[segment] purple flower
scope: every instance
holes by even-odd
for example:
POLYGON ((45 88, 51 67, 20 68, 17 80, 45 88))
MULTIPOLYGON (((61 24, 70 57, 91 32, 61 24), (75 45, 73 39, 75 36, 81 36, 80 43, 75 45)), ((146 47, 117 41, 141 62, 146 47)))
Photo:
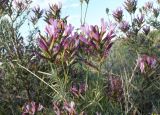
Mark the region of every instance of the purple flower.
MULTIPOLYGON (((87 36, 86 37, 90 38, 95 41, 99 41, 100 39, 100 34, 99 29, 97 25, 93 26, 94 25, 87 26, 89 25, 86 25, 81 27, 82 33, 85 33, 83 34, 87 36)), ((105 29, 104 27, 103 29, 105 29)), ((103 31, 103 33, 104 33, 104 32, 103 31)))
POLYGON ((114 31, 114 29, 110 29, 110 31, 109 31, 104 39, 104 42, 112 40, 116 35, 114 31))
POLYGON ((157 61, 155 57, 151 57, 147 55, 143 55, 137 59, 137 63, 141 71, 141 73, 144 73, 145 71, 145 67, 147 66, 151 68, 155 68, 156 64, 157 61))
POLYGON ((129 23, 125 21, 123 21, 119 24, 119 28, 123 33, 124 31, 124 33, 128 31, 130 27, 129 23))
POLYGON ((100 39, 100 34, 99 29, 97 25, 93 26, 91 24, 90 29, 89 37, 95 39, 93 40, 99 41, 100 39))
POLYGON ((9 0, 1 0, 0 3, 3 8, 8 4, 9 0))
POLYGON ((123 86, 122 81, 119 76, 115 76, 111 75, 108 77, 108 81, 107 94, 109 97, 110 98, 117 101, 122 101, 124 97, 123 92, 123 86))
POLYGON ((135 12, 137 8, 137 0, 127 0, 124 2, 124 6, 126 10, 130 13, 135 13, 135 12))
POLYGON ((46 40, 42 38, 39 38, 38 40, 38 44, 41 50, 46 51, 44 52, 48 52, 48 46, 46 40))
POLYGON ((27 4, 20 0, 14 0, 13 3, 14 3, 14 7, 20 11, 22 11, 26 9, 27 8, 27 4))
POLYGON ((51 18, 50 20, 49 18, 49 23, 46 27, 46 31, 49 36, 50 37, 54 39, 60 38, 58 37, 64 34, 64 30, 66 27, 66 32, 70 32, 68 33, 67 33, 68 35, 71 31, 72 32, 73 27, 71 25, 67 25, 62 21, 64 20, 59 19, 55 19, 51 18))
POLYGON ((149 9, 149 10, 153 8, 153 2, 146 2, 144 6, 145 9, 149 9))
POLYGON ((79 36, 79 40, 86 44, 87 45, 83 45, 83 47, 82 47, 85 52, 86 50, 86 53, 90 53, 92 55, 100 55, 102 59, 103 58, 106 58, 106 55, 104 54, 108 54, 110 47, 107 46, 113 46, 110 44, 112 39, 116 36, 115 33, 115 24, 114 26, 111 22, 107 24, 102 18, 101 21, 101 27, 96 26, 98 25, 93 26, 93 25, 90 26, 86 25, 81 27, 82 32, 81 33, 79 36), (107 30, 108 28, 108 32, 107 30))
POLYGON ((160 10, 157 8, 153 8, 153 13, 155 18, 157 18, 159 16, 159 12, 160 10))
POLYGON ((137 61, 138 64, 141 71, 141 73, 143 73, 145 68, 145 59, 144 59, 141 57, 139 57, 137 61))
POLYGON ((70 89, 70 91, 74 96, 79 97, 79 95, 81 95, 86 92, 86 91, 88 87, 85 83, 81 83, 79 84, 73 83, 70 89))
POLYGON ((31 10, 35 13, 35 15, 38 19, 42 16, 43 12, 44 11, 40 9, 39 5, 35 7, 31 10))
POLYGON ((104 33, 106 32, 107 25, 106 21, 105 23, 103 17, 101 20, 101 32, 104 33))
POLYGON ((24 104, 22 108, 23 112, 22 115, 27 115, 25 114, 34 115, 36 112, 41 111, 45 108, 39 103, 37 103, 33 101, 29 102, 28 102, 24 104))
POLYGON ((79 93, 82 94, 86 92, 88 87, 89 86, 84 83, 80 83, 79 88, 79 93))
POLYGON ((86 25, 81 26, 81 28, 82 32, 88 36, 89 36, 90 30, 89 25, 86 24, 86 25))
POLYGON ((80 33, 79 38, 83 43, 88 44, 89 44, 89 41, 86 39, 88 38, 86 38, 81 34, 80 33))
POLYGON ((76 114, 75 105, 75 104, 72 100, 69 104, 66 100, 64 103, 64 106, 63 106, 66 111, 67 111, 69 115, 75 115, 76 114))
POLYGON ((50 9, 52 9, 55 13, 60 11, 62 7, 62 5, 59 1, 59 4, 56 4, 50 5, 50 9))
POLYGON ((73 32, 75 33, 71 35, 72 40, 72 44, 74 40, 74 47, 76 47, 77 48, 79 44, 79 34, 77 32, 73 32))
POLYGON ((113 13, 114 14, 112 14, 114 18, 117 22, 121 22, 122 20, 123 14, 123 10, 121 8, 117 8, 113 13))
POLYGON ((64 32, 64 36, 69 36, 72 32, 74 28, 71 24, 67 25, 66 24, 64 32))
POLYGON ((111 48, 113 44, 114 43, 111 43, 107 44, 104 50, 103 57, 107 57, 111 48))
POLYGON ((141 14, 140 17, 138 14, 136 20, 136 21, 139 27, 141 27, 141 26, 144 22, 144 15, 141 14))
POLYGON ((150 31, 150 26, 144 26, 143 29, 143 33, 144 31, 145 35, 149 35, 148 34, 150 31))
POLYGON ((57 30, 58 22, 59 21, 52 19, 49 20, 50 25, 46 26, 46 31, 49 35, 50 36, 52 37, 56 35, 57 34, 57 30))

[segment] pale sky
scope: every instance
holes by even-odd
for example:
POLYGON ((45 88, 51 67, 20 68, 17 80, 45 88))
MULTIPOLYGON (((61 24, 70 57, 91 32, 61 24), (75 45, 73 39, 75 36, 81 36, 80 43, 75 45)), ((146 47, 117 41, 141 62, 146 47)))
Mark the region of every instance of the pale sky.
MULTIPOLYGON (((86 21, 87 24, 94 24, 92 25, 98 24, 99 26, 100 22, 100 19, 103 18, 106 20, 108 19, 105 10, 106 12, 106 8, 109 8, 110 10, 111 15, 113 11, 114 10, 119 7, 123 7, 121 8, 124 9, 123 6, 125 0, 90 0, 89 5, 86 21)), ((32 6, 34 6, 38 5, 42 8, 44 9, 48 9, 48 4, 61 3, 62 3, 62 17, 69 16, 68 21, 68 22, 72 24, 73 26, 78 27, 80 26, 80 13, 81 9, 80 4, 80 0, 33 0, 33 2, 32 6)), ((138 6, 142 6, 144 3, 148 1, 153 1, 151 0, 138 0, 138 6)), ((42 22, 44 21, 40 21, 39 24, 40 28, 45 28, 45 23, 42 22)), ((127 17, 123 17, 126 18, 127 20, 127 17)), ((84 8, 83 12, 85 10, 84 8)))

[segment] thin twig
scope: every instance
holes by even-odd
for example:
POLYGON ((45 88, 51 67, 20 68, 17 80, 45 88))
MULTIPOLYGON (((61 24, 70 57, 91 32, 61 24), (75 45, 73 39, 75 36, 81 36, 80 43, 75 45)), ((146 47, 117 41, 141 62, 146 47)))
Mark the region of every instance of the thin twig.
POLYGON ((137 63, 133 70, 132 74, 130 78, 129 82, 130 84, 134 76, 134 74, 138 66, 138 63, 137 63))
POLYGON ((54 88, 41 78, 27 68, 23 66, 20 64, 18 64, 19 66, 29 72, 41 81, 52 89, 59 95, 61 96, 61 98, 65 100, 65 98, 54 88))
POLYGON ((88 2, 86 8, 85 13, 83 25, 85 24, 87 14, 88 8, 88 4, 89 4, 88 2))

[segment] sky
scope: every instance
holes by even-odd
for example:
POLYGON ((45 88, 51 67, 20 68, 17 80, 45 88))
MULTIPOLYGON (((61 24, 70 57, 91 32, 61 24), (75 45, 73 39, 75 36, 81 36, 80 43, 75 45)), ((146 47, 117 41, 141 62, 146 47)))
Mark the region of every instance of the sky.
MULTIPOLYGON (((107 7, 108 9, 109 7, 111 14, 113 10, 119 7, 123 6, 124 0, 90 0, 87 16, 86 21, 89 24, 94 24, 99 23, 101 18, 107 18, 106 12, 105 12, 107 7)), ((62 16, 69 16, 68 21, 72 23, 72 24, 76 26, 80 25, 80 10, 81 12, 80 4, 80 0, 32 0, 34 1, 33 3, 34 5, 38 4, 43 8, 48 8, 48 3, 52 4, 53 3, 57 3, 61 2, 62 4, 62 16)), ((138 0, 138 5, 140 6, 145 2, 148 0, 138 0)), ((85 7, 83 7, 83 12, 85 9, 85 7)))
MULTIPOLYGON (((99 26, 101 18, 104 18, 106 21, 108 18, 105 11, 106 11, 106 8, 109 8, 110 10, 110 14, 112 14, 113 10, 114 10, 119 7, 123 7, 121 8, 123 9, 124 0, 90 0, 89 4, 88 11, 86 19, 86 23, 88 24, 92 24, 94 25, 98 24, 99 26)), ((68 21, 68 22, 72 24, 73 26, 78 27, 80 26, 80 15, 81 13, 80 0, 33 0, 32 7, 33 7, 37 5, 44 9, 48 9, 49 4, 51 4, 58 3, 56 4, 62 3, 62 17, 69 16, 68 21)), ((150 1, 152 0, 138 0, 138 6, 142 6, 145 2, 150 1)), ((45 28, 45 23, 41 22, 40 23, 40 28, 45 28)), ((85 9, 85 7, 83 7, 83 12, 85 9)), ((123 17, 126 18, 127 20, 127 17, 123 17)))

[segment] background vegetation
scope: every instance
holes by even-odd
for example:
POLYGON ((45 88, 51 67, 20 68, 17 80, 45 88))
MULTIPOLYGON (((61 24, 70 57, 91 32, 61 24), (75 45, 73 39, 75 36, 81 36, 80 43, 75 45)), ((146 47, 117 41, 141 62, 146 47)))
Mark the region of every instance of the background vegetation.
POLYGON ((146 2, 142 8, 137 8, 137 0, 125 0, 123 6, 122 6, 129 15, 130 20, 126 20, 124 17, 125 13, 120 7, 111 12, 106 8, 106 16, 108 15, 110 19, 106 22, 101 18, 101 25, 86 25, 85 20, 89 4, 89 0, 80 0, 80 4, 86 6, 85 17, 81 17, 81 27, 75 28, 67 22, 67 17, 61 17, 61 5, 50 5, 48 12, 40 8, 41 7, 30 8, 32 1, 28 0, 18 1, 20 0, 0 0, 0 85, 0 115, 54 115, 107 115, 114 114, 118 115, 122 114, 129 115, 143 115, 160 114, 160 58, 160 42, 159 33, 160 29, 159 14, 160 10, 159 9, 160 1, 158 0, 154 2, 146 2), (29 33, 25 38, 20 32, 20 28, 24 26, 26 22, 29 22, 26 28, 30 28, 29 33), (43 19, 46 24, 46 32, 39 31, 38 21, 43 19), (28 17, 31 13, 32 17, 28 17))

